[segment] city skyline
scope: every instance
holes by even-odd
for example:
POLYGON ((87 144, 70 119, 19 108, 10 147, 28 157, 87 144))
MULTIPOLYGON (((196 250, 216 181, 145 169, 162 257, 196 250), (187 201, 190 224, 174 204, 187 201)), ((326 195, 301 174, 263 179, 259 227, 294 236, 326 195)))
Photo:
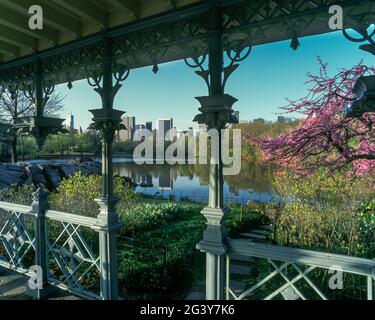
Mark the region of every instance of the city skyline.
MULTIPOLYGON (((229 83, 226 90, 239 100, 233 107, 235 111, 239 111, 242 119, 247 120, 261 118, 268 120, 276 120, 278 113, 282 112, 281 108, 286 104, 285 98, 296 99, 306 94, 306 75, 308 71, 314 72, 318 71, 317 55, 328 64, 330 74, 335 73, 338 68, 348 68, 363 60, 365 64, 371 65, 370 58, 362 54, 358 48, 358 44, 348 42, 341 33, 333 33, 323 35, 300 38, 301 45, 296 52, 290 48, 290 41, 284 41, 266 45, 261 45, 254 47, 250 57, 243 62, 229 83), (278 59, 275 59, 274 51, 278 52, 278 59)), ((144 123, 150 119, 155 119, 165 117, 173 117, 177 128, 199 127, 193 120, 194 116, 198 113, 199 104, 195 97, 207 94, 207 90, 203 81, 182 61, 177 61, 159 65, 159 72, 155 75, 150 67, 132 70, 128 79, 115 99, 114 108, 125 111, 125 115, 135 115, 140 123, 144 123)), ((92 116, 87 109, 100 107, 100 97, 89 86, 86 80, 75 82, 71 91, 65 85, 56 86, 58 91, 67 96, 65 102, 66 108, 64 114, 72 109, 76 116, 76 126, 85 129, 91 122, 92 116)))

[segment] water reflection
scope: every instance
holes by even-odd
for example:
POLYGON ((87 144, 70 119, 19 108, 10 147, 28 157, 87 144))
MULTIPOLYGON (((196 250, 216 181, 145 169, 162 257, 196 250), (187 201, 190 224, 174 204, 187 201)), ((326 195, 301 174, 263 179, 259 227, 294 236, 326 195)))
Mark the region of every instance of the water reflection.
MULTIPOLYGON (((208 196, 209 169, 207 165, 178 165, 172 166, 166 165, 145 165, 139 166, 126 159, 114 159, 114 172, 118 175, 128 177, 138 184, 136 191, 151 195, 159 194, 166 197, 173 195, 178 198, 182 197, 186 197, 194 201, 207 202, 208 196)), ((232 202, 245 203, 250 200, 268 202, 271 196, 271 188, 272 168, 269 166, 263 166, 249 162, 243 162, 240 174, 235 176, 224 176, 224 194, 226 202, 232 202)))

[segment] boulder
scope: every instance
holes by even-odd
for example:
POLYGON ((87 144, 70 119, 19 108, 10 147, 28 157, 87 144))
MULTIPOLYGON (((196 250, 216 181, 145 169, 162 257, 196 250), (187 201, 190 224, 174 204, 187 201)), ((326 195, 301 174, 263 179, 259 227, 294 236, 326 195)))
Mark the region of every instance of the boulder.
POLYGON ((25 171, 15 171, 11 170, 9 171, 3 168, 1 168, 0 171, 0 182, 8 186, 12 185, 13 184, 20 184, 24 183, 27 179, 27 175, 25 171))
POLYGON ((28 174, 29 178, 33 184, 37 186, 42 185, 46 186, 48 183, 46 178, 44 174, 43 168, 39 167, 41 166, 34 165, 30 165, 26 167, 26 171, 28 174))
POLYGON ((62 180, 61 175, 60 177, 59 171, 58 169, 50 165, 45 165, 47 166, 43 166, 43 170, 49 182, 49 187, 56 188, 57 188, 60 183, 62 180))
POLYGON ((62 173, 64 178, 67 177, 69 177, 73 175, 77 172, 79 171, 79 166, 71 164, 59 164, 58 166, 62 173))
POLYGON ((0 164, 0 189, 6 188, 13 184, 26 184, 43 185, 50 189, 54 189, 59 185, 63 178, 70 177, 80 170, 83 175, 101 175, 101 163, 97 161, 82 162, 80 157, 79 164, 75 164, 70 161, 58 162, 51 161, 37 164, 24 164, 16 165, 0 164))
POLYGON ((69 161, 70 164, 81 164, 85 162, 93 162, 93 159, 89 157, 85 156, 81 156, 79 157, 78 157, 74 159, 69 161))

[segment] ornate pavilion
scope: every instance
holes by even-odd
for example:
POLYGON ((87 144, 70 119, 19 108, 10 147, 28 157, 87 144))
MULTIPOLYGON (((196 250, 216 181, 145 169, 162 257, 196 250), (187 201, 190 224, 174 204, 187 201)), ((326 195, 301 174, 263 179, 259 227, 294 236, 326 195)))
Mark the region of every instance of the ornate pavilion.
MULTIPOLYGON (((146 0, 0 0, 0 83, 2 88, 25 91, 35 104, 35 116, 17 119, 14 129, 33 135, 39 147, 43 146, 47 136, 61 130, 63 120, 44 116, 43 110, 49 96, 53 93, 55 85, 65 83, 70 87, 78 80, 85 79, 101 97, 102 105, 100 109, 90 110, 93 115, 93 127, 101 132, 103 137, 102 168, 103 180, 102 197, 98 200, 101 210, 97 219, 92 220, 47 210, 45 194, 40 190, 32 207, 36 217, 37 230, 35 238, 36 265, 47 268, 44 224, 49 218, 73 225, 89 226, 99 234, 100 244, 100 259, 92 261, 100 271, 100 299, 117 299, 116 231, 122 226, 114 209, 117 199, 113 192, 112 145, 114 134, 119 126, 123 112, 113 108, 114 97, 126 79, 131 76, 132 70, 151 65, 156 74, 159 64, 184 58, 188 66, 203 80, 202 85, 207 85, 207 97, 199 97, 200 113, 195 120, 205 124, 210 128, 222 129, 228 123, 236 121, 232 107, 236 100, 225 91, 225 86, 230 76, 251 53, 252 48, 258 45, 291 39, 291 49, 298 50, 299 38, 336 31, 330 28, 328 22, 332 16, 330 6, 339 5, 343 10, 344 28, 356 30, 356 35, 343 31, 349 40, 358 42, 367 53, 375 54, 374 32, 369 34, 369 28, 375 20, 375 2, 370 0, 146 0), (39 5, 43 10, 43 29, 30 29, 29 21, 35 11, 28 12, 32 5, 39 5)), ((223 299, 226 274, 225 258, 229 251, 251 255, 272 257, 279 254, 290 262, 303 257, 303 252, 277 252, 267 248, 253 248, 252 253, 247 244, 226 239, 221 220, 226 210, 223 201, 223 187, 222 166, 219 159, 218 164, 211 164, 209 194, 209 203, 202 213, 207 218, 207 228, 197 248, 206 253, 206 299, 223 299)), ((368 275, 374 265, 359 262, 356 271, 368 275)), ((30 211, 25 208, 2 204, 2 208, 25 214, 30 211)), ((21 268, 17 263, 10 261, 7 266, 21 268)), ((43 297, 43 290, 37 289, 36 297, 43 297)), ((67 289, 80 290, 66 282, 67 289)), ((43 280, 46 284, 51 281, 45 274, 43 280)), ((317 257, 320 264, 324 265, 324 259, 317 257)), ((347 260, 347 265, 353 266, 354 262, 347 260)), ((231 292, 227 285, 227 299, 231 292)))

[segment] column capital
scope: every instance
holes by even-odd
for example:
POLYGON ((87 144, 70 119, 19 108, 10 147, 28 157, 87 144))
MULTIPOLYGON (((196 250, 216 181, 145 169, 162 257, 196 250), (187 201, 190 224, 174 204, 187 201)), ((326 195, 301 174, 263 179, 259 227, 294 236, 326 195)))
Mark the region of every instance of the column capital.
POLYGON ((225 128, 225 125, 229 123, 238 123, 238 119, 234 113, 234 111, 232 108, 233 104, 238 100, 231 95, 225 94, 220 95, 216 95, 196 97, 196 99, 200 102, 201 106, 199 110, 201 113, 195 116, 194 121, 200 124, 206 124, 209 129, 217 129, 219 130, 225 128))
POLYGON ((93 123, 88 128, 100 131, 105 142, 113 142, 114 136, 116 131, 122 129, 126 129, 124 125, 120 122, 122 122, 121 116, 126 112, 119 110, 102 108, 104 109, 99 109, 89 110, 94 116, 92 119, 93 123))
POLYGON ((27 117, 17 118, 13 126, 15 130, 27 133, 32 135, 35 139, 40 151, 43 147, 49 134, 53 134, 64 131, 62 124, 65 120, 56 118, 40 116, 31 116, 27 117))

